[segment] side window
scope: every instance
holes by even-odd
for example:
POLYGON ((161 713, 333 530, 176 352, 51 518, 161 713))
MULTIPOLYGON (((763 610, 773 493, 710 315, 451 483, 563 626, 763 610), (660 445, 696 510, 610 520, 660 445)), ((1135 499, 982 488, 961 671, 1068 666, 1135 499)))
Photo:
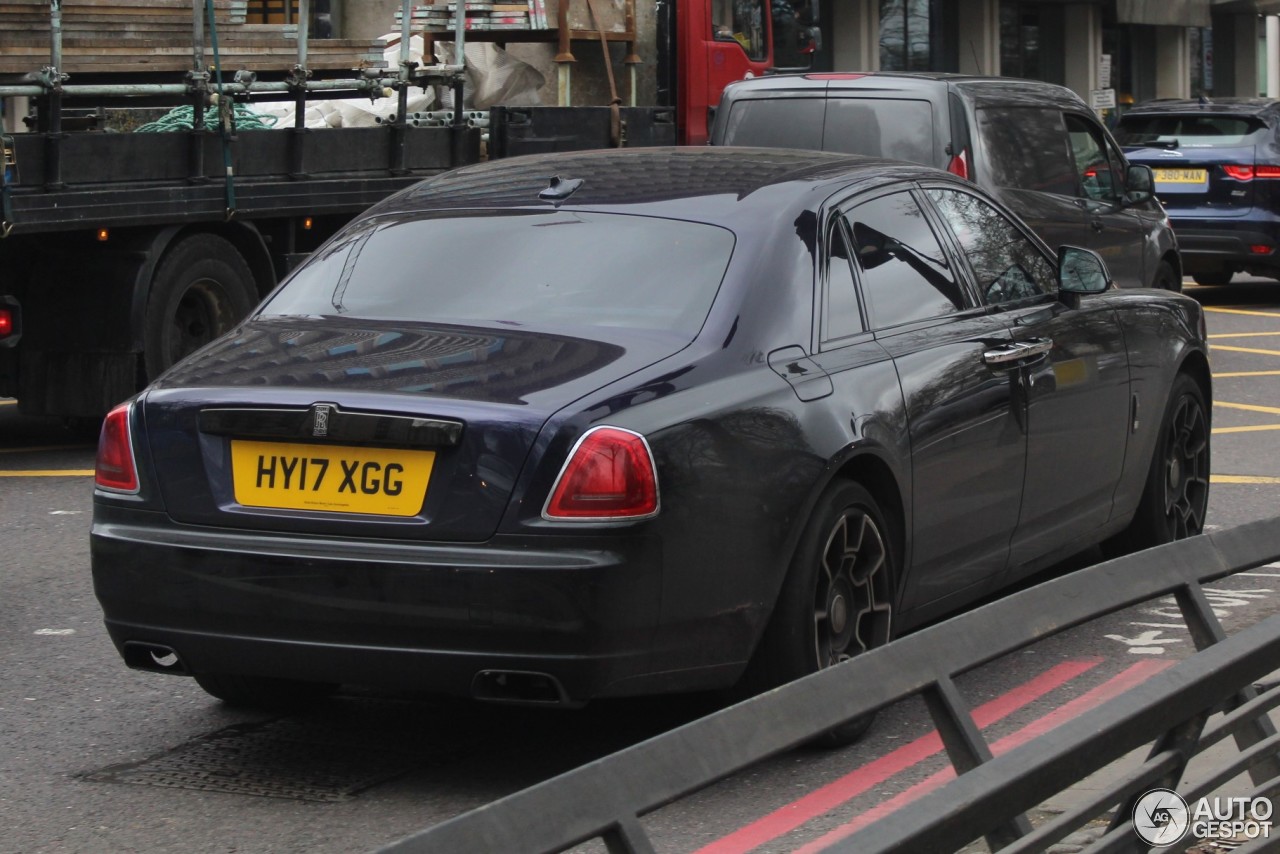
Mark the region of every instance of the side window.
POLYGON ((763 0, 712 0, 712 16, 713 38, 717 41, 736 41, 752 60, 762 60, 768 55, 765 33, 763 0))
POLYGON ((996 186, 1074 196, 1079 195, 1079 179, 1072 161, 1061 111, 1051 109, 1030 107, 1005 108, 981 108, 977 112, 978 131, 984 144, 985 164, 996 186))
POLYGON ((933 188, 926 192, 951 228, 968 259, 977 279, 978 290, 986 304, 993 305, 1053 292, 1056 286, 1056 268, 1037 246, 1011 221, 983 199, 964 191, 933 188))
POLYGON ((1077 175, 1085 198, 1109 201, 1118 198, 1118 188, 1123 185, 1118 173, 1118 164, 1108 157, 1106 144, 1099 129, 1080 116, 1068 115, 1065 118, 1077 175))
POLYGON ((829 253, 826 283, 825 313, 822 324, 822 339, 827 342, 863 332, 863 326, 852 267, 852 258, 846 235, 846 226, 841 218, 832 223, 828 240, 829 253))
POLYGON ((852 240, 852 247, 860 273, 863 295, 867 302, 873 327, 883 328, 911 321, 954 313, 966 307, 963 292, 927 219, 910 192, 898 192, 859 204, 846 214, 852 240))

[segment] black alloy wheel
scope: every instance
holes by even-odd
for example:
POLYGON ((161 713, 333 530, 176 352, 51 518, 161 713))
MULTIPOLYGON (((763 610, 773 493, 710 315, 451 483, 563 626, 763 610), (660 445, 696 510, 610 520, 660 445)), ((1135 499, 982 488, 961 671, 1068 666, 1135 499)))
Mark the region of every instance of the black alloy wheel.
POLYGON ((888 642, 892 608, 889 598, 888 571, 888 550, 883 532, 875 521, 863 508, 849 507, 835 520, 822 553, 815 594, 814 631, 816 670, 844 662, 853 656, 888 642))
MULTIPOLYGON (((793 558, 771 618, 740 687, 744 693, 756 694, 849 660, 863 652, 883 645, 891 639, 895 580, 898 576, 894 539, 884 513, 871 493, 858 483, 841 480, 830 485, 818 501, 793 558)), ((845 721, 812 741, 816 747, 841 747, 855 742, 873 722, 873 713, 845 721)))
POLYGON ((1183 393, 1175 401, 1168 423, 1162 451, 1164 518, 1170 541, 1198 535, 1203 529, 1209 489, 1209 455, 1210 427, 1203 403, 1198 394, 1183 393))
POLYGON ((1210 475, 1210 418, 1204 395, 1198 383, 1188 374, 1178 374, 1173 384, 1152 457, 1143 494, 1129 527, 1102 545, 1106 554, 1113 557, 1187 538, 1202 533, 1207 509, 1210 475))

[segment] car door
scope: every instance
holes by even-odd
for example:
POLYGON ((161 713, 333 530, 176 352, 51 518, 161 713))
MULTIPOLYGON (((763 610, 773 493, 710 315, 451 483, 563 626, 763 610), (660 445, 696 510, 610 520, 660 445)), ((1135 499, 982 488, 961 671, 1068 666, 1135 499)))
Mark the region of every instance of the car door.
POLYGON ((926 192, 963 251, 979 297, 1007 323, 1016 345, 1033 358, 1025 359, 1019 369, 1019 384, 1027 429, 1025 485, 1018 521, 1011 543, 1010 566, 1016 570, 1074 547, 1111 517, 1113 494, 1123 466, 1130 416, 1128 359, 1118 320, 1108 300, 1085 297, 1073 308, 1056 298, 1057 278, 1054 261, 1010 218, 976 194, 956 187, 928 187, 926 192))
POLYGON ((1064 116, 1081 194, 1078 202, 1084 212, 1087 229, 1085 246, 1095 251, 1103 258, 1116 281, 1128 286, 1148 286, 1154 272, 1143 269, 1145 226, 1135 210, 1124 204, 1124 163, 1118 152, 1108 142, 1102 128, 1096 121, 1081 115, 1068 113, 1064 116))
POLYGON ((986 352, 1010 346, 1013 337, 1004 320, 977 306, 912 191, 903 189, 842 205, 839 215, 841 234, 848 242, 868 327, 893 361, 903 401, 910 444, 911 478, 910 561, 904 582, 903 608, 908 610, 962 591, 979 592, 1003 571, 1020 508, 1026 444, 1015 401, 1016 368, 984 362, 986 352))

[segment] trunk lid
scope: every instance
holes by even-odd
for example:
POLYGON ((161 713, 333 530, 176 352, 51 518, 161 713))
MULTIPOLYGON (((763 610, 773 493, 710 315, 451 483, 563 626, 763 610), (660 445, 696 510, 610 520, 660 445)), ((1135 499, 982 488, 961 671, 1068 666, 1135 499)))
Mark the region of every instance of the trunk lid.
POLYGON ((483 541, 496 531, 540 429, 552 414, 577 398, 683 349, 688 340, 664 332, 617 331, 608 342, 554 333, 316 318, 257 319, 169 371, 141 400, 151 463, 157 473, 165 509, 174 520, 186 523, 301 533, 454 541, 483 541))
POLYGON ((1124 116, 1116 134, 1131 162, 1149 165, 1154 173, 1156 194, 1172 216, 1203 218, 1245 217, 1268 196, 1273 178, 1256 176, 1257 148, 1270 131, 1258 117, 1239 114, 1219 114, 1197 111, 1184 114, 1153 113, 1124 116))

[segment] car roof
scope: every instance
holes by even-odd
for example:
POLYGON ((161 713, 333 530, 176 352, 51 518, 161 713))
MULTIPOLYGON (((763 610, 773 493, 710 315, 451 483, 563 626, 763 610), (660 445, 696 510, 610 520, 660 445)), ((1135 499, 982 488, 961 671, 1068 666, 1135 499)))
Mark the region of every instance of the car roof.
POLYGON ((1270 118, 1280 117, 1280 101, 1272 99, 1256 97, 1237 98, 1191 99, 1162 99, 1143 102, 1130 108, 1124 115, 1187 114, 1209 114, 1249 115, 1270 118))
POLYGON ((529 210, 627 208, 639 213, 676 216, 726 224, 741 216, 754 216, 764 211, 774 216, 779 208, 816 208, 837 189, 850 184, 873 186, 894 181, 953 177, 941 170, 905 162, 845 154, 787 149, 723 147, 657 147, 585 151, 508 158, 457 169, 422 181, 371 209, 369 215, 454 210, 501 209, 529 210), (538 197, 551 186, 554 177, 563 183, 581 180, 579 187, 558 202, 538 197))
POLYGON ((772 75, 732 82, 725 88, 726 98, 759 93, 793 93, 799 90, 822 91, 829 95, 847 92, 872 90, 886 92, 942 93, 949 90, 961 93, 980 107, 1003 106, 1054 106, 1079 108, 1084 103, 1074 91, 1060 85, 1034 80, 951 73, 909 72, 828 72, 772 75))

